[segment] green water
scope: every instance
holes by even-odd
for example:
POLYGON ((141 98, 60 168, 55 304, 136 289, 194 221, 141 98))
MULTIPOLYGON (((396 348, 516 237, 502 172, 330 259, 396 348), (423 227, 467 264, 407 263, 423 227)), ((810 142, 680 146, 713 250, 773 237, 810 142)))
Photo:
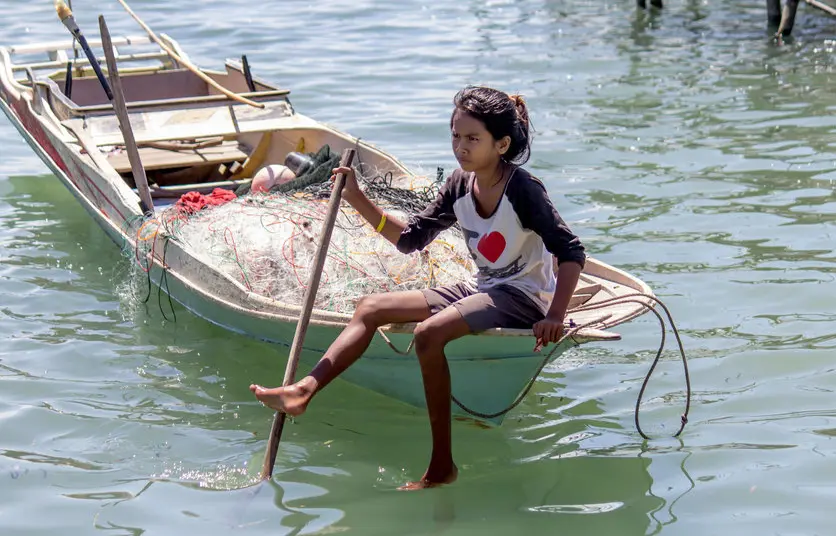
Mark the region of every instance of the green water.
MULTIPOLYGON (((694 391, 691 421, 680 440, 663 438, 675 429, 684 399, 680 366, 670 350, 647 394, 642 423, 658 439, 643 443, 632 422, 632 407, 660 334, 651 316, 619 328, 623 341, 575 349, 546 371, 532 393, 498 430, 455 423, 453 440, 461 479, 449 488, 407 495, 394 489, 421 474, 428 458, 428 425, 422 412, 342 382, 334 383, 284 435, 274 481, 252 493, 272 415, 249 397, 249 382, 279 383, 284 372, 284 350, 228 333, 176 307, 177 321, 166 320, 154 295, 145 304, 146 283, 44 166, 6 120, 0 121, 0 494, 0 534, 419 534, 748 535, 833 533, 829 512, 836 497, 836 369, 833 301, 836 161, 833 79, 836 22, 802 5, 795 37, 779 47, 767 38, 763 1, 668 1, 664 12, 637 13, 633 0, 423 3, 351 1, 281 2, 133 0, 132 5, 154 29, 174 36, 197 63, 210 68, 246 52, 256 74, 290 89, 297 110, 379 145, 416 169, 453 168, 447 128, 452 94, 466 83, 486 83, 527 95, 537 133, 530 168, 543 178, 561 212, 596 257, 643 278, 672 309, 689 355, 694 391)), ((66 36, 49 2, 27 3, 0 0, 2 44, 52 40, 66 36)), ((104 12, 113 34, 140 33, 116 2, 74 1, 73 9, 87 35, 95 35, 96 16, 104 12)))

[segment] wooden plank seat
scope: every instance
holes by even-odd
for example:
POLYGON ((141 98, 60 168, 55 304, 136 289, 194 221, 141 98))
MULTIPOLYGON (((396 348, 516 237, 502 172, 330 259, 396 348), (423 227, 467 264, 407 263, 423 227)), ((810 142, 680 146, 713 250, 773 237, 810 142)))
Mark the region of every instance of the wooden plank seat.
MULTIPOLYGON (((236 140, 229 140, 218 144, 194 148, 166 148, 160 145, 144 145, 139 147, 140 158, 144 167, 148 171, 152 170, 177 168, 237 162, 242 163, 249 157, 248 153, 244 152, 236 140)), ((127 173, 131 171, 131 165, 126 151, 107 155, 108 161, 118 173, 127 173)))

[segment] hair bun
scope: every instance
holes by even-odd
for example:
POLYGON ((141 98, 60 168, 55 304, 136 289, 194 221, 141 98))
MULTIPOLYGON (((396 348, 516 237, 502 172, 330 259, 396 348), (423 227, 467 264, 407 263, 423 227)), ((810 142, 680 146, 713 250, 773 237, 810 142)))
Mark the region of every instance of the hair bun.
POLYGON ((527 108, 526 103, 524 99, 521 95, 517 94, 513 94, 508 96, 514 105, 518 116, 522 124, 527 128, 529 127, 529 117, 527 108))

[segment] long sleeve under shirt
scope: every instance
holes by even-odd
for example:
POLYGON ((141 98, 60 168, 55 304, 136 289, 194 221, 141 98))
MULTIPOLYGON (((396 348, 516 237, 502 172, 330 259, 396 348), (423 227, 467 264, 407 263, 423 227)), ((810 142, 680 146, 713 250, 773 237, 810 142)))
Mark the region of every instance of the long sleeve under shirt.
POLYGON ((502 284, 514 286, 524 292, 547 313, 556 285, 552 255, 560 262, 572 261, 584 265, 586 259, 584 246, 559 215, 550 200, 543 184, 522 168, 516 168, 506 183, 504 192, 494 212, 487 219, 479 215, 472 192, 476 175, 459 169, 455 170, 441 188, 435 200, 422 212, 410 218, 397 243, 397 249, 405 254, 424 249, 442 231, 458 222, 464 234, 467 246, 478 269, 476 276, 477 289, 481 291, 502 284))

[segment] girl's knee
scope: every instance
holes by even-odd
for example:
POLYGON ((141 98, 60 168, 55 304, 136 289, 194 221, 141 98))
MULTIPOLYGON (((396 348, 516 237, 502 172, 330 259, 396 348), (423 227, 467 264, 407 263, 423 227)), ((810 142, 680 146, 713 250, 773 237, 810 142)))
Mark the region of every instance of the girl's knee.
POLYGON ((372 294, 360 298, 356 305, 353 317, 367 324, 374 324, 378 327, 386 322, 381 317, 381 313, 384 308, 384 301, 381 294, 372 294))
POLYGON ((438 322, 431 318, 418 324, 415 328, 413 334, 416 353, 420 356, 430 350, 438 351, 443 350, 444 346, 454 338, 451 333, 451 326, 438 322))
POLYGON ((433 326, 431 322, 425 321, 418 324, 415 328, 413 332, 415 350, 419 358, 427 352, 432 346, 438 344, 435 340, 435 336, 437 329, 433 326))

